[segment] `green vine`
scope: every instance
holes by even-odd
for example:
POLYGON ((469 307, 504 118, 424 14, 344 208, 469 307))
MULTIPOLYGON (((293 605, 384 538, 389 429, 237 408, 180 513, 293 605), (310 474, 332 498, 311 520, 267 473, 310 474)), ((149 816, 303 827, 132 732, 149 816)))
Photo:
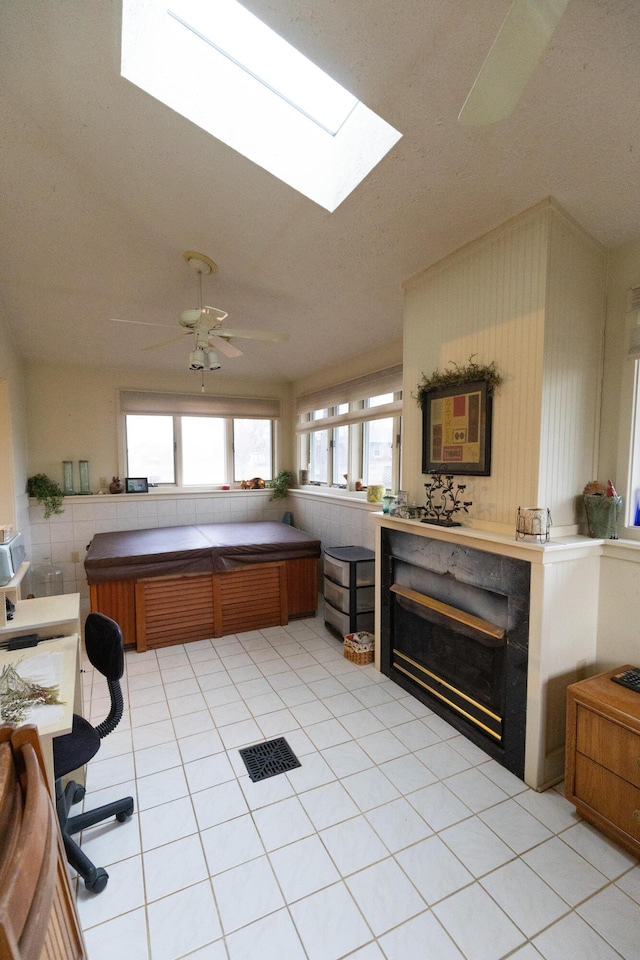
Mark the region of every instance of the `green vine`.
POLYGON ((493 395, 495 388, 501 383, 503 378, 496 368, 495 361, 487 365, 483 365, 474 361, 475 354, 472 354, 465 365, 461 365, 453 361, 449 361, 449 368, 442 371, 436 369, 429 377, 423 373, 416 393, 411 394, 420 407, 424 407, 426 396, 430 391, 444 387, 454 386, 468 382, 479 381, 486 382, 489 395, 493 395))
POLYGON ((286 497, 288 493, 289 488, 294 485, 294 476, 292 472, 281 469, 273 480, 267 482, 266 486, 274 492, 270 498, 272 500, 286 497))
POLYGON ((47 519, 53 514, 59 514, 63 513, 62 504, 64 494, 59 484, 49 478, 46 474, 40 473, 28 478, 27 483, 27 492, 30 497, 34 497, 38 502, 44 505, 45 509, 44 518, 47 519))

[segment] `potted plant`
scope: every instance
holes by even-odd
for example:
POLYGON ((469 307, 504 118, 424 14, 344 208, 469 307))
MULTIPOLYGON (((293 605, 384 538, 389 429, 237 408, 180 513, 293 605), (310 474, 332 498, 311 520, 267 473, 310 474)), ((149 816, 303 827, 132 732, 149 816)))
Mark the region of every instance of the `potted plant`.
POLYGON ((294 477, 292 472, 285 470, 280 470, 277 474, 275 478, 267 483, 267 487, 272 490, 271 500, 283 498, 287 496, 289 488, 293 486, 294 482, 294 477))
POLYGON ((63 491, 59 484, 51 479, 44 473, 40 473, 28 478, 27 483, 27 492, 29 496, 34 498, 45 507, 44 519, 48 519, 53 514, 60 514, 64 512, 62 508, 63 496, 63 491))

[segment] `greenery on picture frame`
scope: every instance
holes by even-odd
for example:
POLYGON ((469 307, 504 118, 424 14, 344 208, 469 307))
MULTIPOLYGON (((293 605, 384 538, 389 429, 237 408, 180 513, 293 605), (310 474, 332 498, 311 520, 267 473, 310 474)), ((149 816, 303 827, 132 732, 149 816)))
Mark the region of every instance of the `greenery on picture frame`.
POLYGON ((472 354, 465 365, 450 361, 446 370, 437 369, 430 375, 422 374, 417 390, 413 395, 421 409, 425 409, 428 394, 434 390, 446 387, 459 385, 464 383, 482 381, 486 384, 488 397, 492 397, 495 389, 502 381, 502 375, 498 372, 495 361, 488 364, 479 364, 473 359, 476 355, 472 354))

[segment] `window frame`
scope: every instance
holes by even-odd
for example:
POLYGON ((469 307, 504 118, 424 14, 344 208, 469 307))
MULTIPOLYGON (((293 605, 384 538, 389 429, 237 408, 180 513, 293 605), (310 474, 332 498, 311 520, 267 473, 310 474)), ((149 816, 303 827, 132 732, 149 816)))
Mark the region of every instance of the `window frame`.
POLYGON ((298 466, 309 471, 309 486, 325 489, 356 491, 356 481, 364 483, 365 466, 364 457, 365 424, 375 420, 393 419, 392 442, 391 489, 399 490, 401 481, 402 401, 402 366, 396 367, 320 391, 316 394, 297 398, 298 419, 296 429, 298 436, 298 466), (310 458, 311 434, 324 430, 329 430, 326 470, 327 482, 311 480, 310 458), (336 483, 334 476, 335 431, 342 426, 348 427, 348 480, 346 484, 336 483), (370 400, 387 394, 392 397, 392 401, 375 406, 370 405, 370 400), (327 416, 318 416, 324 410, 327 416))
POLYGON ((274 398, 221 397, 158 393, 130 390, 120 390, 118 422, 121 474, 128 475, 127 417, 136 415, 149 416, 170 416, 173 421, 174 482, 160 482, 154 486, 164 491, 192 493, 206 491, 228 485, 230 489, 239 489, 243 480, 251 478, 234 479, 235 463, 234 426, 236 420, 264 420, 270 423, 271 476, 261 478, 270 481, 277 473, 280 411, 280 399, 274 398), (206 417, 224 420, 224 480, 217 480, 209 484, 195 484, 185 485, 182 458, 182 417, 206 417))

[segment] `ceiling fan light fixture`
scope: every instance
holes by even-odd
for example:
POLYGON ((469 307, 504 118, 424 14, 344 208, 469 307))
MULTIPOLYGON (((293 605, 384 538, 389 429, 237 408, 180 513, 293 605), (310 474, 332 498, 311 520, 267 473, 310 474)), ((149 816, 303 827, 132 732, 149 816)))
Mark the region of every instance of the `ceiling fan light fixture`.
POLYGON ((210 350, 208 353, 208 367, 210 371, 220 370, 221 364, 219 361, 217 353, 215 350, 210 350))
POLYGON ((194 371, 202 371, 207 364, 207 357, 203 349, 196 349, 189 353, 189 370, 194 371))

